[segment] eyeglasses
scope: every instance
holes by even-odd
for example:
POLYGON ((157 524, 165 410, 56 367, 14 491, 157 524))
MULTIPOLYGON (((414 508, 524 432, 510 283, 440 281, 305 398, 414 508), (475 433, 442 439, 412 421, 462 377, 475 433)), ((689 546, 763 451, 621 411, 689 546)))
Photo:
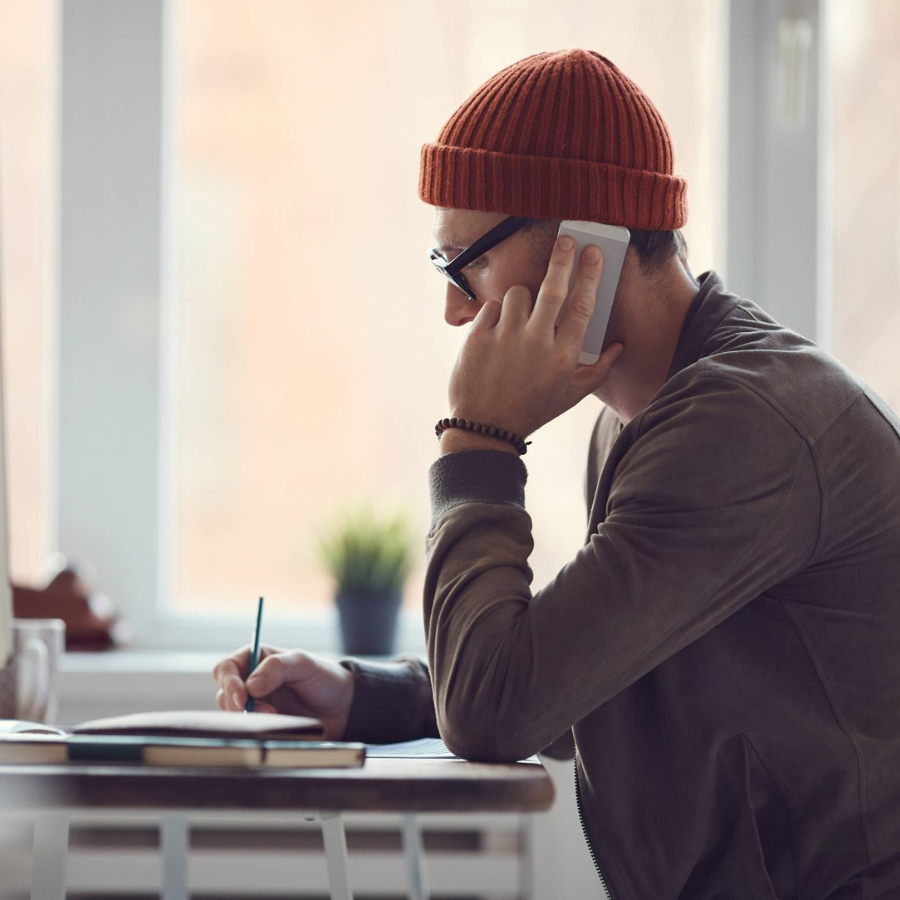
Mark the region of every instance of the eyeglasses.
POLYGON ((437 249, 430 249, 430 258, 436 268, 472 302, 477 302, 461 270, 479 257, 523 227, 528 222, 528 217, 516 216, 509 216, 460 253, 451 263, 437 249))

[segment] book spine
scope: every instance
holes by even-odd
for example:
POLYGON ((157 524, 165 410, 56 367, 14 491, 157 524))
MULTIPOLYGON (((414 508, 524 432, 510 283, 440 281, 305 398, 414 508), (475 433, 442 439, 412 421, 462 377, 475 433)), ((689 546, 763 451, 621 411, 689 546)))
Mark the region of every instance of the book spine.
POLYGON ((68 751, 68 757, 70 761, 142 761, 143 755, 143 742, 137 741, 112 742, 107 740, 95 740, 84 737, 70 737, 67 743, 68 751))

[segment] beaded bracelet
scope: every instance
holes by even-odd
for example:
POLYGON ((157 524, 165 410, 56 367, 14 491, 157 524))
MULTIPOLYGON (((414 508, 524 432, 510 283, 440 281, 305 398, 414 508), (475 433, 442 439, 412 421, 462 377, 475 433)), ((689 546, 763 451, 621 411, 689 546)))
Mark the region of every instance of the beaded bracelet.
POLYGON ((440 419, 435 428, 438 441, 443 431, 449 428, 457 427, 490 436, 494 436, 508 441, 516 447, 520 455, 524 455, 527 451, 527 446, 532 443, 511 432, 496 427, 474 422, 463 418, 455 417, 440 419))

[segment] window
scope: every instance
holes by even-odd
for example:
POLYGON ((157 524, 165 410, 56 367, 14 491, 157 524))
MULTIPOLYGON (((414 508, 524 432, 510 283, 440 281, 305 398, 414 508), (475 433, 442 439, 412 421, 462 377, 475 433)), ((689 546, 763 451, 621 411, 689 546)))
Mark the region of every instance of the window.
POLYGON ((10 566, 13 581, 33 583, 54 544, 51 483, 52 381, 55 368, 51 363, 55 318, 52 311, 55 191, 53 157, 56 58, 56 5, 48 0, 37 0, 24 4, 11 0, 0 0, 0 101, 0 266, 7 445, 7 480, 9 488, 10 566))
MULTIPOLYGON (((332 586, 312 555, 315 532, 340 507, 362 495, 382 505, 406 504, 423 541, 429 518, 426 472, 438 453, 432 425, 446 413, 446 383, 465 332, 443 323, 444 286, 428 260, 433 211, 416 197, 420 145, 435 138, 446 118, 483 81, 514 60, 550 47, 587 46, 606 54, 641 86, 661 109, 673 135, 676 172, 688 180, 690 262, 696 275, 716 265, 719 254, 721 24, 716 0, 564 3, 553 8, 535 0, 475 0, 455 6, 451 17, 432 4, 353 1, 338 20, 329 5, 266 1, 254 4, 252 16, 240 0, 182 0, 173 6, 174 76, 174 232, 177 245, 176 406, 172 606, 182 614, 247 613, 249 600, 261 593, 283 615, 330 606, 332 586), (390 262, 372 265, 384 253, 390 262)), ((586 513, 582 489, 588 438, 600 404, 592 398, 539 431, 529 452, 527 502, 534 523, 534 591, 553 578, 583 542, 586 513)), ((410 577, 405 603, 411 609, 420 605, 424 559, 410 577)))
MULTIPOLYGON (((2 208, 14 571, 26 578, 53 547, 98 565, 100 586, 138 626, 141 647, 225 647, 244 640, 256 595, 266 594, 278 638, 314 649, 334 649, 331 585, 312 553, 317 529, 357 496, 409 509, 422 539, 429 519, 426 472, 438 453, 432 425, 445 413, 447 380, 465 332, 442 321, 444 285, 427 260, 434 211, 417 199, 419 151, 469 93, 509 62, 552 47, 589 46, 606 53, 645 89, 662 111, 673 135, 676 171, 688 179, 690 263, 696 274, 716 267, 728 286, 831 350, 897 408, 900 400, 890 338, 897 329, 900 137, 892 100, 897 84, 897 13, 891 0, 749 4, 734 0, 563 3, 550 18, 536 0, 472 2, 444 11, 408 0, 389 6, 359 0, 339 23, 325 7, 261 0, 250 17, 237 0, 93 0, 89 5, 0 2, 8 27, 0 35, 0 164, 4 165, 2 208), (389 249, 391 264, 373 273, 370 258, 389 249), (48 403, 59 384, 59 410, 48 403)), ((600 406, 591 397, 534 436, 526 498, 534 529, 533 588, 538 591, 571 559, 584 540, 583 480, 588 436, 600 406)), ((409 584, 402 642, 421 641, 422 544, 409 584)))
POLYGON ((829 62, 832 82, 830 139, 833 157, 832 205, 833 209, 833 352, 842 362, 859 375, 895 410, 900 410, 900 359, 897 349, 900 338, 900 111, 896 99, 900 92, 900 5, 892 0, 861 0, 852 4, 835 3, 829 62))

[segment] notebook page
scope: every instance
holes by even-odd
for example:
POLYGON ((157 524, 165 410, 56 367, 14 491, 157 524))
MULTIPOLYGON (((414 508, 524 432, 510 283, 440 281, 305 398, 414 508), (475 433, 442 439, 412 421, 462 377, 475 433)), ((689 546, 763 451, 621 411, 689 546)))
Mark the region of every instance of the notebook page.
MULTIPOLYGON (((450 752, 440 738, 427 737, 421 739, 391 744, 366 744, 366 758, 417 758, 440 759, 461 759, 450 752)), ((521 761, 529 763, 540 763, 539 758, 535 755, 521 761)))

